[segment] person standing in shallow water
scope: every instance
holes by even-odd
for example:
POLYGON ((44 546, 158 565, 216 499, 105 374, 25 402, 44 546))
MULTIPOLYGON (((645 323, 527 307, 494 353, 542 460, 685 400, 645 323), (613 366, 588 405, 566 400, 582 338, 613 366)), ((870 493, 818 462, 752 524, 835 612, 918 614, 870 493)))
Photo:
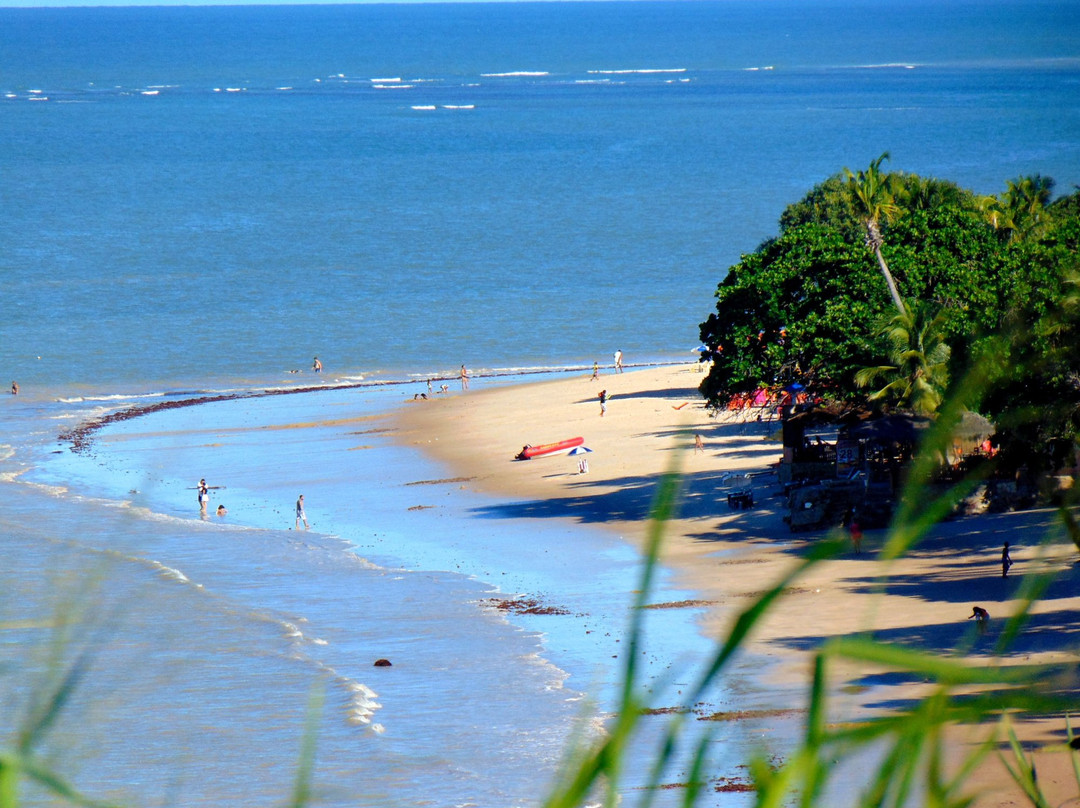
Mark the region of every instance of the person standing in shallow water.
POLYGON ((19 391, 19 386, 17 382, 13 380, 11 388, 11 395, 18 395, 19 391))
POLYGON ((316 355, 313 360, 313 372, 318 373, 322 372, 322 363, 316 355))
POLYGON ((468 371, 465 365, 463 364, 460 371, 461 387, 462 391, 467 391, 469 388, 469 380, 468 371))
POLYGON ((1009 543, 1005 542, 1003 546, 1001 559, 1002 571, 1002 579, 1007 578, 1009 570, 1013 564, 1009 550, 1009 543))
POLYGON ((306 516, 304 505, 304 497, 301 493, 296 503, 296 529, 298 529, 301 521, 303 521, 305 529, 309 529, 309 525, 306 516))

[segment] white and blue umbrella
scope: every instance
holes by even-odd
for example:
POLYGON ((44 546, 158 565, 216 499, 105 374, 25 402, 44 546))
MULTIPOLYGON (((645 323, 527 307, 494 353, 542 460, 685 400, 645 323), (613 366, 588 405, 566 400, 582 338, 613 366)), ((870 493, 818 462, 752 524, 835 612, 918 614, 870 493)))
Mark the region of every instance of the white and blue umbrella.
POLYGON ((594 451, 584 445, 580 445, 568 451, 568 455, 576 455, 588 453, 594 451))

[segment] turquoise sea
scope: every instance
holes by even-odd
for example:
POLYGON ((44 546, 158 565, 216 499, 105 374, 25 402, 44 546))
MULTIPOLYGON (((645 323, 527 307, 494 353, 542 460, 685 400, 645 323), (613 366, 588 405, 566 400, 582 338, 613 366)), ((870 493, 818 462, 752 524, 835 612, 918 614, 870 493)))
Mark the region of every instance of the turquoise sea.
MULTIPOLYGON (((613 2, 0 10, 0 378, 22 389, 0 401, 0 472, 5 563, 0 571, 0 704, 17 717, 43 673, 57 605, 73 598, 88 609, 82 640, 100 650, 49 744, 74 781, 93 795, 130 804, 251 805, 281 801, 288 792, 311 683, 327 680, 316 775, 322 801, 335 805, 537 805, 577 720, 608 704, 639 559, 619 537, 570 521, 521 519, 482 494, 447 493, 447 470, 392 442, 377 414, 404 407, 428 377, 451 377, 466 362, 482 387, 609 361, 620 348, 629 364, 690 360, 723 271, 773 233, 783 207, 846 166, 857 170, 888 150, 888 167, 951 180, 985 194, 1024 174, 1052 175, 1063 192, 1080 182, 1080 17, 1066 0, 613 2), (82 421, 129 405, 274 389, 364 383, 347 389, 233 400, 162 411, 103 429, 87 453, 57 437, 82 421), (519 618, 486 608, 485 597, 539 595, 568 614, 519 618), (192 487, 204 476, 230 512, 226 520, 200 519, 192 487), (312 531, 292 531, 295 496, 305 492, 312 531)), ((667 699, 705 650, 691 612, 656 617, 646 684, 667 699)), ((732 775, 753 740, 736 728, 716 742, 717 772, 732 775)), ((766 705, 771 694, 732 680, 713 703, 766 705)), ((658 598, 692 597, 665 576, 658 598)), ((716 794, 716 804, 739 805, 745 797, 716 794)))

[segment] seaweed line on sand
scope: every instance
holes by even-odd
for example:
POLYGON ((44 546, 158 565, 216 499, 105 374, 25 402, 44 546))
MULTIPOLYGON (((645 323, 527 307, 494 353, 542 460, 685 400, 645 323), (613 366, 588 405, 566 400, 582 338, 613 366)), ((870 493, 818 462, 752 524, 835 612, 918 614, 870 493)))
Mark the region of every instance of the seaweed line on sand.
POLYGON ((456 477, 452 478, 447 478, 432 480, 422 480, 405 483, 406 486, 427 485, 433 485, 457 483, 461 483, 473 481, 477 477, 456 477))
POLYGON ((680 601, 645 604, 639 608, 656 610, 665 609, 696 608, 701 608, 716 605, 717 601, 711 600, 692 599, 680 601))
POLYGON ((740 721, 750 719, 773 718, 784 718, 802 716, 808 711, 804 708, 788 708, 784 709, 771 709, 724 711, 699 716, 698 720, 723 722, 732 721, 740 721))
POLYGON ((509 599, 489 598, 483 600, 484 605, 503 611, 521 615, 525 614, 532 615, 571 615, 569 611, 561 607, 546 605, 536 598, 518 597, 509 599))

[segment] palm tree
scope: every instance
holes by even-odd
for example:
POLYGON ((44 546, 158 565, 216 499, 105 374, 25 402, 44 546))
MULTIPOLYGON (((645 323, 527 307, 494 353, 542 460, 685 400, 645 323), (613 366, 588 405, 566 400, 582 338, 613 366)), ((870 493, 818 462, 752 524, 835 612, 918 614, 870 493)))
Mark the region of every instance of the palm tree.
POLYGON ((849 187, 862 209, 866 245, 873 250, 893 301, 899 313, 903 314, 907 311, 881 250, 883 243, 880 227, 881 221, 890 222, 901 213, 901 207, 897 205, 893 189, 894 185, 891 174, 883 174, 880 169, 881 162, 889 158, 889 153, 885 152, 870 164, 869 168, 856 174, 845 168, 849 187))
POLYGON ((1015 241, 1038 231, 1047 221, 1046 211, 1051 199, 1054 183, 1053 179, 1038 174, 1021 177, 1007 182, 1007 189, 1000 200, 1003 216, 1002 226, 1010 231, 1010 241, 1015 241))
POLYGON ((901 406, 920 414, 934 414, 940 404, 948 381, 948 363, 951 352, 942 329, 943 316, 941 310, 931 316, 929 306, 917 303, 910 311, 905 310, 892 317, 881 331, 891 343, 890 360, 892 364, 865 368, 857 372, 855 379, 859 386, 868 387, 881 377, 892 377, 891 381, 870 396, 870 400, 893 399, 901 406))
POLYGON ((999 229, 1007 226, 1007 215, 1000 200, 996 197, 992 195, 981 195, 976 197, 975 201, 978 211, 991 226, 995 231, 999 229))

